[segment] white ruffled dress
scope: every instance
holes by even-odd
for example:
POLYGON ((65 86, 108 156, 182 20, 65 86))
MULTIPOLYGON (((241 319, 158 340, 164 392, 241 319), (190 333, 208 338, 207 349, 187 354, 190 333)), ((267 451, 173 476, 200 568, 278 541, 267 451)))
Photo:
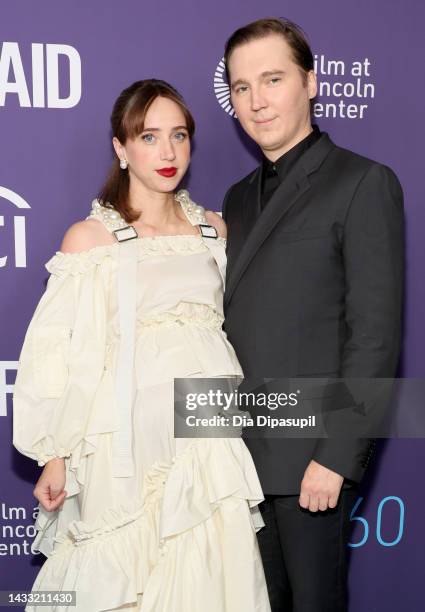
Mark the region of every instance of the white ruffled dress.
MULTIPOLYGON (((225 239, 206 237, 200 235, 145 237, 106 246, 75 254, 56 253, 45 265, 51 277, 28 328, 21 354, 14 392, 14 447, 43 466, 51 457, 65 457, 67 497, 61 509, 48 513, 40 505, 33 548, 48 557, 38 574, 31 590, 76 591, 76 606, 43 606, 43 611, 96 612, 116 610, 162 612, 271 612, 255 533, 263 524, 257 506, 264 498, 250 453, 241 439, 175 439, 173 435, 173 377, 241 376, 243 372, 222 328, 223 316, 222 304, 225 261, 225 239), (120 299, 131 301, 132 290, 135 307, 133 328, 128 328, 131 308, 123 318, 120 299), (119 388, 128 379, 132 388, 119 388), (131 281, 126 287, 119 275, 131 281), (130 357, 133 368, 124 368, 130 357)), ((203 208, 193 203, 185 190, 175 196, 192 225, 207 225, 203 208)), ((95 201, 90 216, 101 220, 110 231, 126 227, 124 220, 95 201)), ((40 609, 27 604, 27 612, 40 609)))

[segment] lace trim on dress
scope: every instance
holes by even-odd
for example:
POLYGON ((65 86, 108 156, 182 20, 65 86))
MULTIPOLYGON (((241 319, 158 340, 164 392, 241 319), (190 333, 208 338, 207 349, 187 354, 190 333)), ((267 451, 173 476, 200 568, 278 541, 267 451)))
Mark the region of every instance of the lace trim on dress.
MULTIPOLYGON (((104 204, 100 201, 96 199, 92 201, 92 209, 87 219, 94 218, 102 222, 110 233, 118 229, 121 229, 129 225, 116 209, 109 203, 104 204)), ((187 218, 192 225, 207 224, 204 207, 192 201, 187 190, 182 189, 177 192, 174 197, 177 202, 179 202, 187 218)))
MULTIPOLYGON (((118 260, 119 248, 119 242, 111 244, 99 246, 77 253, 63 253, 58 250, 44 266, 49 273, 59 276, 70 274, 74 275, 83 274, 94 266, 99 265, 107 258, 118 260)), ((138 246, 138 262, 156 255, 191 254, 197 252, 205 252, 207 248, 201 235, 164 235, 134 238, 138 246)), ((110 232, 128 225, 118 212, 110 205, 103 205, 96 198, 92 203, 92 209, 87 219, 95 218, 102 222, 110 232)), ((188 219, 192 225, 206 224, 205 209, 191 200, 187 190, 180 190, 174 197, 180 203, 188 219)), ((226 238, 218 237, 215 241, 225 249, 226 245, 226 238)))
MULTIPOLYGON (((83 274, 94 266, 99 265, 108 258, 118 261, 119 242, 109 245, 94 247, 92 249, 78 253, 63 253, 59 251, 44 265, 49 273, 59 276, 70 274, 74 275, 83 274)), ((177 235, 175 236, 167 236, 145 237, 135 239, 138 244, 138 261, 144 260, 152 256, 162 255, 185 254, 189 255, 193 253, 206 251, 207 248, 203 241, 201 236, 189 235, 177 235)), ((224 238, 218 238, 224 248, 226 242, 224 238)))
POLYGON ((185 302, 182 302, 175 308, 162 313, 158 313, 154 316, 137 319, 137 325, 141 327, 154 327, 162 325, 175 325, 194 324, 211 329, 221 329, 225 318, 212 307, 206 304, 200 304, 185 302))

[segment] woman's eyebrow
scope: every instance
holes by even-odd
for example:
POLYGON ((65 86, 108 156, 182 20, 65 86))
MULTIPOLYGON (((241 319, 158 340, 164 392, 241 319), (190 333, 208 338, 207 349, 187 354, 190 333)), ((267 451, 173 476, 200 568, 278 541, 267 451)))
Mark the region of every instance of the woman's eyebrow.
MULTIPOLYGON (((143 132, 147 131, 154 132, 160 132, 161 130, 161 128, 149 127, 145 127, 143 130, 143 132)), ((173 131, 184 129, 186 130, 188 129, 187 126, 184 125, 178 126, 171 128, 172 132, 173 131)))

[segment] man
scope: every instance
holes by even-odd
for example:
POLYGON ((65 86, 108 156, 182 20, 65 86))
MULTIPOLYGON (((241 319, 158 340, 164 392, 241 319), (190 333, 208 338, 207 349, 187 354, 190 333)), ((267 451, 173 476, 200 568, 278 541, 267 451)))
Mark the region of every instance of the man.
MULTIPOLYGON (((259 146, 265 158, 258 168, 227 191, 222 212, 228 227, 228 266, 225 299, 226 332, 238 355, 246 377, 262 378, 301 377, 393 377, 396 371, 400 342, 403 276, 403 197, 399 181, 389 168, 336 146, 327 134, 312 126, 310 107, 317 90, 312 53, 302 31, 292 22, 274 19, 256 21, 236 31, 226 43, 225 58, 233 106, 243 129, 259 146)), ((263 512, 266 527, 258 534, 273 612, 340 612, 346 610, 346 558, 350 512, 356 498, 356 487, 369 461, 374 442, 368 439, 309 438, 297 439, 247 439, 266 495, 263 512)))

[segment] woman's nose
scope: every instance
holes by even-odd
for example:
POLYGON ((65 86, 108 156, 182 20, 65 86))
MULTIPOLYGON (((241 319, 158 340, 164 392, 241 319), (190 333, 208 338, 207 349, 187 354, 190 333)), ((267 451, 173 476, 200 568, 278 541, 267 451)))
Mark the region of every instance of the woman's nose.
POLYGON ((175 159, 175 153, 173 145, 169 141, 165 143, 164 143, 161 149, 161 153, 160 155, 163 160, 171 161, 175 159))

